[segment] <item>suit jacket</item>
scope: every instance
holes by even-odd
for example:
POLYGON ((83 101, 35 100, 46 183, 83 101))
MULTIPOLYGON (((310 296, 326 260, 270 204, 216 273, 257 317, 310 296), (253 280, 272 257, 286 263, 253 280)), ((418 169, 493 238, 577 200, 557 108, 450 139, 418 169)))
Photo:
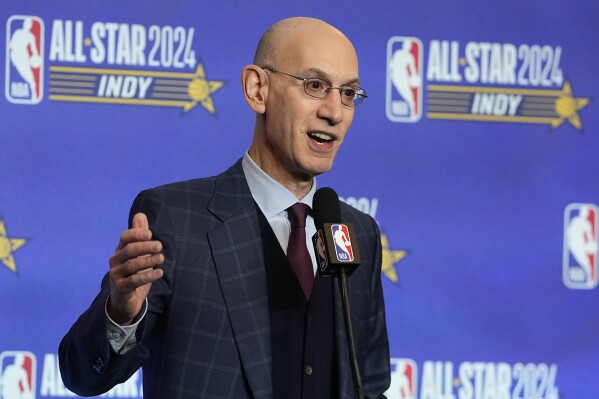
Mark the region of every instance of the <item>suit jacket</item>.
MULTIPOLYGON (((64 384, 79 395, 97 395, 128 379, 139 367, 143 367, 144 397, 148 399, 201 398, 272 398, 270 322, 262 242, 256 207, 239 162, 218 176, 175 183, 144 191, 138 195, 131 209, 130 220, 136 212, 146 212, 154 238, 162 242, 165 257, 163 278, 152 285, 148 299, 148 311, 136 334, 138 344, 125 354, 115 354, 107 340, 104 319, 104 310, 109 291, 108 277, 104 278, 101 291, 90 307, 77 321, 63 339, 59 349, 60 368, 64 384)), ((381 242, 376 222, 369 216, 341 203, 342 220, 354 224, 363 264, 348 279, 358 360, 366 398, 381 398, 390 381, 389 353, 381 281, 381 242)), ((352 379, 339 292, 336 292, 335 317, 335 353, 338 365, 339 399, 354 399, 352 379)))

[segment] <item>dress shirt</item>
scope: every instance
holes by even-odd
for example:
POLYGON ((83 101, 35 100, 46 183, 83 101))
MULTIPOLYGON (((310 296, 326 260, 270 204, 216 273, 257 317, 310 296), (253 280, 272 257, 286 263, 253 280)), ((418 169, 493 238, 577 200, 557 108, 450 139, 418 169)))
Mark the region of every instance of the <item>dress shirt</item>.
MULTIPOLYGON (((263 171, 251 158, 247 152, 242 160, 242 165, 245 176, 253 198, 266 218, 277 238, 284 252, 287 253, 287 249, 291 228, 287 210, 291 206, 299 202, 306 204, 312 209, 312 203, 314 194, 316 190, 316 182, 314 178, 311 189, 305 197, 298 201, 295 195, 263 171)), ((313 216, 309 213, 306 220, 306 244, 312 260, 313 269, 316 273, 316 261, 314 249, 311 238, 316 232, 313 216)))

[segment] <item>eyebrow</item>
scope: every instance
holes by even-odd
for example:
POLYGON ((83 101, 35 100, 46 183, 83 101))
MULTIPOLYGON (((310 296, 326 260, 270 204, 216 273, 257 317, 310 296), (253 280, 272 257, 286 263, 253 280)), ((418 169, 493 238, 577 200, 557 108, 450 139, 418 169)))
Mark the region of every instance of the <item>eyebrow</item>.
MULTIPOLYGON (((311 76, 315 76, 321 78, 322 78, 332 83, 331 79, 327 73, 317 68, 310 68, 306 70, 310 77, 311 76)), ((360 83, 360 79, 358 78, 354 78, 340 85, 341 86, 348 86, 354 84, 359 85, 360 83)))

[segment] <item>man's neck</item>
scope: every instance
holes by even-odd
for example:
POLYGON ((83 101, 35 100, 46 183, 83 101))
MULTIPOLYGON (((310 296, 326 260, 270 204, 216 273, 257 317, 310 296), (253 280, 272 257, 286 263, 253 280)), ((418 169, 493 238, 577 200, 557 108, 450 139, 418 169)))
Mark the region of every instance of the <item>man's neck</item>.
POLYGON ((311 189, 314 183, 314 177, 306 174, 293 174, 275 165, 271 165, 263 160, 257 153, 250 148, 248 153, 257 166, 261 169, 268 175, 292 193, 293 193, 298 200, 300 200, 306 196, 311 189))

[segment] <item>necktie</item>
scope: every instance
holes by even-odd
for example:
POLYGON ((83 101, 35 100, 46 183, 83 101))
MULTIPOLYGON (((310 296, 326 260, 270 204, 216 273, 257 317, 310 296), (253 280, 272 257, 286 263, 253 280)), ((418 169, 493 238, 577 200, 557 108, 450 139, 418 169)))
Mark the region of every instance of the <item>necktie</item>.
POLYGON ((288 208, 289 219, 290 218, 291 229, 287 251, 287 257, 301 285, 307 299, 310 297, 314 281, 314 275, 312 263, 306 244, 306 238, 305 227, 306 217, 310 208, 307 204, 297 203, 288 208))

